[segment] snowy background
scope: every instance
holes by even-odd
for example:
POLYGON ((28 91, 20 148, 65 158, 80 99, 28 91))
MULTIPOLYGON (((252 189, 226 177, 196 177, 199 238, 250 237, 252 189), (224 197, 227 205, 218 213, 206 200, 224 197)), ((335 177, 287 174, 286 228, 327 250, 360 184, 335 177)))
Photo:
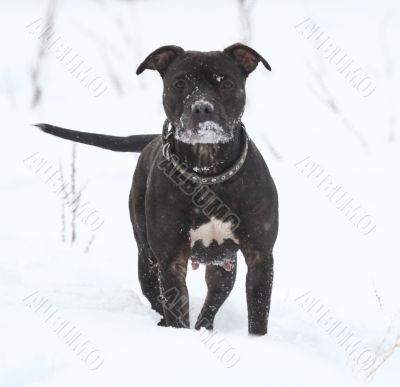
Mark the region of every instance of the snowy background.
MULTIPOLYGON (((400 7, 397 1, 227 1, 95 0, 80 1, 2 0, 0 4, 0 125, 1 131, 0 154, 0 387, 125 386, 252 386, 399 386, 400 375, 400 329, 399 280, 400 114, 399 108, 400 66, 400 7), (250 135, 264 155, 279 192, 281 226, 275 250, 275 276, 268 336, 256 338, 248 336, 245 294, 245 263, 240 259, 235 288, 217 316, 213 338, 204 332, 156 327, 157 317, 141 293, 137 277, 137 253, 128 213, 128 195, 137 155, 110 152, 81 145, 76 146, 76 190, 83 189, 82 198, 104 223, 95 231, 84 222, 76 221, 76 240, 71 244, 71 214, 63 206, 43 168, 37 172, 31 158, 42 160, 52 172, 62 167, 66 181, 71 176, 72 143, 41 133, 30 124, 42 121, 74 129, 121 135, 160 132, 164 117, 161 101, 161 81, 154 71, 135 76, 136 67, 150 52, 164 44, 177 44, 184 48, 207 51, 221 49, 240 40, 258 50, 272 66, 271 74, 260 66, 247 80, 248 105, 243 120, 250 135), (107 88, 97 99, 49 49, 41 50, 41 41, 29 25, 38 20, 52 22, 54 35, 84 61, 84 66, 100 77, 107 88), (354 62, 353 66, 372 80, 377 89, 365 98, 324 55, 313 37, 307 39, 298 25, 309 18, 354 62), (341 187, 377 226, 367 236, 341 212, 318 183, 296 164, 307 158, 320 165, 323 175, 341 187), (60 332, 61 323, 68 323, 81 345, 90 343, 90 357, 80 355, 60 332), (346 328, 345 335, 352 335, 345 344, 328 332, 335 322, 346 328), (352 341, 358 353, 346 346, 352 341), (39 100, 34 98, 35 89, 41 92, 39 100)), ((193 322, 205 296, 204 269, 188 274, 193 322)))

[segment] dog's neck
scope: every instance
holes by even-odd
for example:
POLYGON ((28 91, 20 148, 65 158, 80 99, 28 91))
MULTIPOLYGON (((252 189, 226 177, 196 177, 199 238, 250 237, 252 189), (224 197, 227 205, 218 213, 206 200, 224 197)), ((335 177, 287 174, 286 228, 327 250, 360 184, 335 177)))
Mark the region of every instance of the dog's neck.
POLYGON ((174 153, 193 171, 201 175, 213 175, 222 173, 229 168, 232 167, 239 158, 243 147, 243 136, 241 128, 238 128, 234 133, 232 140, 224 143, 208 143, 188 144, 175 139, 174 142, 174 153))

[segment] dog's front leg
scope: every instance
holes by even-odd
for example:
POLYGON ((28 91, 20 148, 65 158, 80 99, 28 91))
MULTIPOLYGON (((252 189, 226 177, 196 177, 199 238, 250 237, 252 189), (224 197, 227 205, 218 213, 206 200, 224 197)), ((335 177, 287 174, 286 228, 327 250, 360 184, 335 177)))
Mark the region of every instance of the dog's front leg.
POLYGON ((241 249, 244 255, 248 269, 246 280, 246 292, 248 312, 248 329, 250 334, 261 335, 265 335, 267 331, 268 318, 270 306, 272 285, 273 281, 273 264, 272 247, 269 248, 259 249, 252 243, 243 243, 241 249))
POLYGON ((199 329, 203 327, 207 329, 213 329, 214 319, 216 314, 229 295, 234 285, 236 277, 236 269, 237 263, 235 257, 235 261, 231 271, 226 271, 222 266, 207 265, 206 270, 206 281, 208 289, 207 296, 202 309, 195 325, 195 329, 199 329))
POLYGON ((170 259, 166 259, 161 262, 160 269, 160 281, 163 307, 164 309, 165 325, 180 328, 189 328, 190 324, 189 319, 189 302, 188 291, 186 285, 186 279, 188 258, 182 254, 179 255, 170 259))

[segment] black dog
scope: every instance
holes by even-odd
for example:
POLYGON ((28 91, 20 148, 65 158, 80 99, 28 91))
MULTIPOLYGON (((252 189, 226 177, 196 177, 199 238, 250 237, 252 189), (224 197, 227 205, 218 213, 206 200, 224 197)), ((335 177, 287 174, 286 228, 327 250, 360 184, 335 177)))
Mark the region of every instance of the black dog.
POLYGON ((139 254, 139 278, 143 293, 148 299, 153 309, 163 316, 160 325, 189 328, 189 307, 186 280, 188 260, 192 259, 192 266, 195 270, 201 262, 206 264, 207 297, 195 326, 212 329, 215 315, 233 288, 236 274, 236 255, 238 248, 242 251, 248 268, 246 283, 249 334, 266 334, 273 278, 273 247, 278 233, 278 202, 276 189, 264 160, 244 129, 241 119, 245 104, 245 84, 247 76, 261 63, 270 71, 270 66, 256 51, 242 44, 235 44, 222 51, 210 52, 185 51, 178 46, 164 46, 151 53, 137 69, 137 75, 148 69, 159 71, 164 84, 163 103, 167 118, 161 135, 143 135, 120 137, 74 131, 44 124, 37 125, 44 131, 63 138, 118 151, 141 152, 134 175, 129 204, 131 219, 139 254))

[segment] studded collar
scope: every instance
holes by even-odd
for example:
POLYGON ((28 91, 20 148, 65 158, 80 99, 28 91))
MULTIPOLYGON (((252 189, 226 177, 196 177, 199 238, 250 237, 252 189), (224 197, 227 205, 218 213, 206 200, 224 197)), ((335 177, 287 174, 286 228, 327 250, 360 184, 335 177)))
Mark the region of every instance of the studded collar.
POLYGON ((245 139, 245 143, 241 154, 235 164, 230 168, 222 173, 214 175, 202 175, 189 169, 187 165, 179 160, 178 156, 173 153, 171 149, 173 136, 175 128, 170 123, 168 119, 166 119, 163 126, 162 139, 162 153, 165 158, 172 163, 177 170, 188 179, 194 182, 197 182, 203 184, 217 184, 228 180, 234 176, 241 168, 244 164, 248 153, 248 144, 249 140, 243 122, 241 125, 245 139))

